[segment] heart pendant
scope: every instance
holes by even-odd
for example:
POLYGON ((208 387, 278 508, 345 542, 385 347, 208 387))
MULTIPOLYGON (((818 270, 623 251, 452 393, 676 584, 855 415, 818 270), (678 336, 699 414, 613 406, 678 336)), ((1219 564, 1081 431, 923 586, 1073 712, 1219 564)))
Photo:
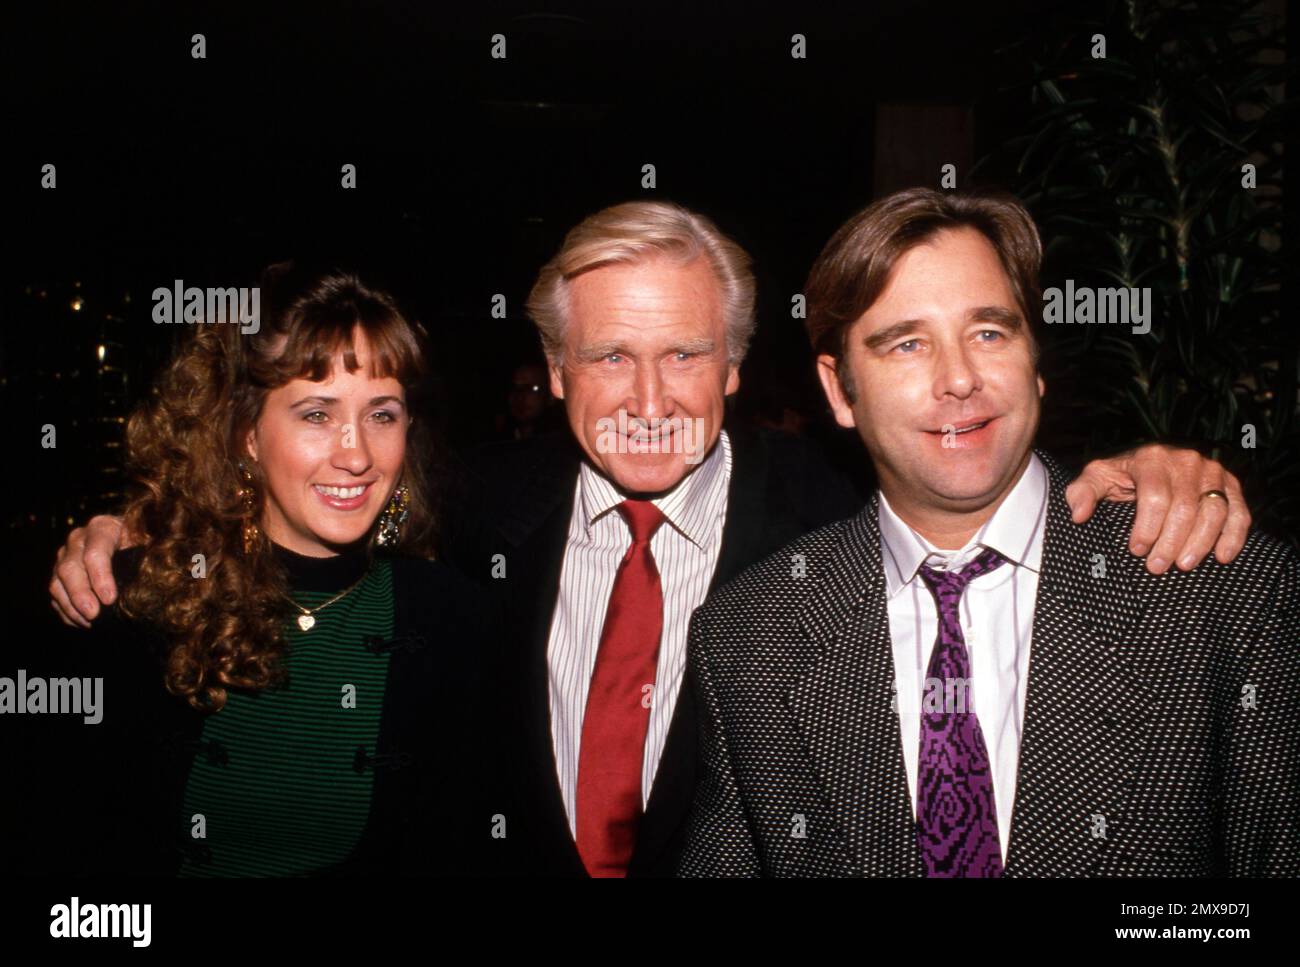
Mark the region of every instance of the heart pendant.
POLYGON ((315 619, 313 615, 305 614, 297 617, 297 622, 303 631, 308 631, 315 625, 315 619))

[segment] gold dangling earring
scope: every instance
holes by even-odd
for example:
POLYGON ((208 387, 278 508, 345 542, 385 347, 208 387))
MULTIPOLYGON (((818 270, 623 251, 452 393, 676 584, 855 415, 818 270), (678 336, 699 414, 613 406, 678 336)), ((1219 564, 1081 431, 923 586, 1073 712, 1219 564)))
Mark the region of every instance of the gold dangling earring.
POLYGON ((384 547, 394 546, 399 542, 402 528, 409 516, 409 494, 404 485, 399 485, 394 491, 380 517, 377 538, 377 545, 384 547))
POLYGON ((243 547, 245 555, 250 554, 260 536, 260 532, 256 522, 256 513, 254 479, 244 461, 240 460, 238 465, 241 476, 244 482, 238 491, 238 495, 244 507, 245 513, 242 527, 243 547))

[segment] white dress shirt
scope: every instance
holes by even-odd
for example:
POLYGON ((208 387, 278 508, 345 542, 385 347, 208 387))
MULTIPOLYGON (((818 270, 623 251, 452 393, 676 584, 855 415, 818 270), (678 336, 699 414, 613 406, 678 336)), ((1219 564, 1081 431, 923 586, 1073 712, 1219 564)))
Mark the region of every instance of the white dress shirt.
MULTIPOLYGON (((561 573, 559 593, 548 640, 549 698, 551 729, 558 777, 571 832, 576 836, 576 788, 583 717, 608 603, 620 563, 633 542, 623 516, 613 509, 627 497, 585 461, 580 468, 561 573)), ((720 552, 732 462, 730 441, 723 431, 717 446, 675 489, 652 503, 667 517, 649 542, 662 584, 664 617, 642 769, 642 807, 647 804, 683 680, 686 662, 687 631, 692 613, 706 598, 720 552)))
POLYGON ((908 785, 915 811, 919 764, 920 718, 927 668, 938 634, 938 609, 934 598, 918 571, 923 562, 938 570, 960 570, 987 547, 997 551, 1008 563, 969 581, 959 603, 959 618, 970 661, 971 680, 967 701, 977 714, 990 759, 1000 843, 1005 864, 1016 785, 1034 613, 1042 553, 1048 489, 1046 469, 1032 453, 1028 465, 1004 502, 962 549, 955 551, 938 550, 898 517, 880 492, 878 516, 886 581, 887 607, 897 687, 897 702, 908 785))

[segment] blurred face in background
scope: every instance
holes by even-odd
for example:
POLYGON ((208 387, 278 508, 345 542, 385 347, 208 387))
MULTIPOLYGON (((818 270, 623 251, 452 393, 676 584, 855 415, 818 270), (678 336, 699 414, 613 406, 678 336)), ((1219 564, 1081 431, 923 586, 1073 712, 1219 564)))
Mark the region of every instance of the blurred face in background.
POLYGON ((353 340, 358 370, 348 373, 341 353, 336 355, 331 375, 319 382, 299 378, 268 392, 258 423, 247 439, 248 453, 260 466, 268 492, 260 524, 270 540, 294 552, 313 557, 333 556, 343 547, 366 537, 399 481, 405 457, 409 420, 403 387, 396 379, 371 376, 371 353, 364 334, 359 328, 353 340))
POLYGON ((725 397, 739 389, 738 368, 729 362, 720 284, 705 258, 683 264, 668 258, 658 257, 632 263, 607 265, 580 274, 570 282, 563 354, 550 368, 552 394, 564 401, 571 429, 590 461, 625 493, 657 494, 677 486, 717 443, 723 422, 725 397), (626 427, 612 435, 609 426, 626 427))
POLYGON ((510 418, 517 424, 525 425, 534 423, 542 417, 549 399, 547 368, 540 364, 527 363, 516 367, 511 376, 508 398, 508 407, 510 418))

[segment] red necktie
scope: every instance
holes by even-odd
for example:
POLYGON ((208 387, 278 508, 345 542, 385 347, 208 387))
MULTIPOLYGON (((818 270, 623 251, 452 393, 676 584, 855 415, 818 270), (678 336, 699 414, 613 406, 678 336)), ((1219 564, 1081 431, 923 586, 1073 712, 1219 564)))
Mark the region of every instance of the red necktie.
POLYGON ((608 604, 582 724, 576 799, 576 844, 587 871, 593 877, 625 877, 632 855, 642 807, 642 764, 663 619, 663 599, 660 578, 649 544, 653 535, 666 518, 650 501, 626 500, 616 508, 629 524, 633 540, 619 567, 608 604))

